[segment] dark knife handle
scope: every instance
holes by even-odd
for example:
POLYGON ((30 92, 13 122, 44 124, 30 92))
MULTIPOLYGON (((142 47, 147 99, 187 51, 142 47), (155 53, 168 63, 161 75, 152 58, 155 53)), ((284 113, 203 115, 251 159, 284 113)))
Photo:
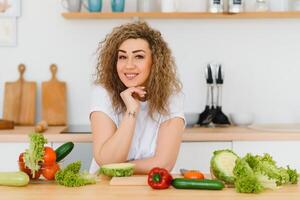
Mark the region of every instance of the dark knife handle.
POLYGON ((211 66, 209 63, 207 66, 207 75, 206 80, 207 84, 213 84, 213 78, 211 66))
POLYGON ((223 84, 224 80, 223 79, 222 68, 220 64, 218 67, 217 75, 216 80, 217 85, 218 84, 223 84))

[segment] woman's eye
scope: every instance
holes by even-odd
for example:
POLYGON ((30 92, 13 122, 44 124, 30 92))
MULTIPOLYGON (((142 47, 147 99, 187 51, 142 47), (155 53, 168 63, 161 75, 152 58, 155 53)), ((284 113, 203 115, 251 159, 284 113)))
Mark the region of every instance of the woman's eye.
POLYGON ((126 59, 126 56, 122 55, 120 55, 119 54, 118 59, 126 59))
POLYGON ((144 59, 144 56, 142 55, 136 55, 136 58, 139 59, 144 59))

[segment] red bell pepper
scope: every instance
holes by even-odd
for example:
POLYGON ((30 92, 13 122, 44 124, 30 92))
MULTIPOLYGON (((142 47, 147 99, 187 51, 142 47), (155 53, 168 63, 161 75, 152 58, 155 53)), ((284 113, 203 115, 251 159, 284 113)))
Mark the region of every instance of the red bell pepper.
POLYGON ((166 189, 170 186, 173 179, 173 178, 166 169, 162 168, 154 167, 156 168, 151 169, 148 174, 148 185, 152 187, 154 189, 166 189))

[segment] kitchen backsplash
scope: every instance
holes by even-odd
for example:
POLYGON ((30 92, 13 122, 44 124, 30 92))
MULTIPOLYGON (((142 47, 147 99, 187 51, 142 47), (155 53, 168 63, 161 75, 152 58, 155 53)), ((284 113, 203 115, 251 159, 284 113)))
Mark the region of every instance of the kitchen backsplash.
MULTIPOLYGON (((223 111, 227 114, 234 112, 254 112, 256 123, 277 122, 295 123, 300 121, 300 94, 299 87, 300 60, 298 59, 300 50, 299 40, 300 30, 300 19, 237 19, 233 20, 223 19, 218 20, 208 19, 189 19, 147 19, 150 25, 160 30, 172 49, 178 68, 179 75, 183 84, 183 90, 186 96, 185 108, 186 112, 201 112, 204 108, 206 97, 206 89, 204 69, 208 62, 220 62, 225 69, 222 101, 223 111)), ((33 0, 29 2, 22 2, 22 14, 18 21, 17 37, 18 41, 17 47, 0 47, 0 112, 2 116, 4 81, 13 81, 18 78, 17 67, 20 62, 27 65, 26 79, 38 82, 37 117, 37 122, 40 118, 41 98, 40 88, 41 82, 50 79, 49 70, 49 64, 56 63, 60 68, 57 78, 64 81, 68 84, 68 119, 70 124, 85 124, 89 122, 89 107, 92 81, 96 60, 97 45, 114 26, 131 21, 131 19, 85 20, 66 20, 60 15, 64 10, 61 6, 59 1, 47 0, 33 0)), ((188 10, 194 10, 197 1, 189 0, 191 7, 185 5, 180 8, 188 10)), ((126 9, 133 11, 136 7, 135 1, 127 1, 126 9)), ((109 10, 107 1, 105 1, 103 9, 109 10)))

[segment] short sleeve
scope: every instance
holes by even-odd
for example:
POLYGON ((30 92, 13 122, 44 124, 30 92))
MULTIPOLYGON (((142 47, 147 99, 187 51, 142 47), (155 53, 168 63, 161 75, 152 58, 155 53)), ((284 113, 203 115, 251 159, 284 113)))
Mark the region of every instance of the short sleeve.
POLYGON ((169 114, 165 115, 163 115, 161 122, 162 123, 167 120, 171 119, 172 118, 178 117, 183 119, 184 120, 184 124, 186 125, 186 121, 184 115, 184 103, 185 97, 183 93, 181 92, 177 92, 179 93, 174 94, 170 97, 169 104, 169 114))
POLYGON ((92 89, 91 101, 90 108, 90 113, 89 118, 93 112, 97 112, 100 111, 104 113, 109 117, 111 118, 113 122, 117 125, 117 118, 112 106, 110 97, 106 89, 99 85, 95 85, 92 89))

